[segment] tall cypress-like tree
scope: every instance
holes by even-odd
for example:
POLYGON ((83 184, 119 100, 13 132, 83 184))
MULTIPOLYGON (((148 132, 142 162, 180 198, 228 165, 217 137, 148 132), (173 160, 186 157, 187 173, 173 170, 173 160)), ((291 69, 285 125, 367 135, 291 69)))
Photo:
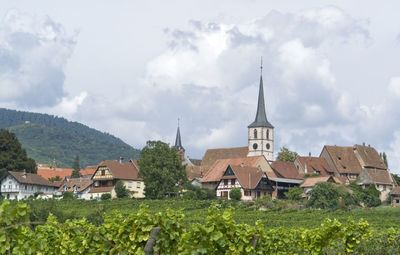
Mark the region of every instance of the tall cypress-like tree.
POLYGON ((36 173, 37 169, 35 161, 27 156, 26 150, 22 148, 22 147, 15 134, 3 129, 0 129, 0 178, 8 171, 22 171, 26 170, 26 172, 31 173, 36 173))
POLYGON ((79 178, 81 176, 80 172, 80 168, 79 157, 77 154, 74 159, 73 168, 72 175, 71 173, 71 178, 79 178))

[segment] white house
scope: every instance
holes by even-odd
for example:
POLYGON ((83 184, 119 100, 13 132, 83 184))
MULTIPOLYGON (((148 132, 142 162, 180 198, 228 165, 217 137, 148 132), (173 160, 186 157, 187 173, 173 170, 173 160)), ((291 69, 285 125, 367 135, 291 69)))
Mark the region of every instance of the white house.
POLYGON ((220 197, 230 199, 230 192, 232 188, 240 188, 242 195, 242 200, 250 200, 254 199, 259 198, 268 194, 271 195, 273 191, 273 187, 266 174, 260 169, 255 167, 251 167, 242 165, 229 165, 225 171, 223 175, 216 188, 217 197, 220 197))
POLYGON ((93 181, 91 179, 85 178, 66 178, 61 185, 58 190, 57 194, 61 195, 63 192, 67 191, 71 192, 78 198, 89 200, 91 196, 89 193, 90 190, 93 185, 93 181))
POLYGON ((9 171, 3 177, 0 182, 0 186, 1 194, 7 199, 18 199, 18 200, 27 198, 34 195, 35 192, 42 192, 45 194, 52 194, 58 189, 57 185, 45 179, 39 175, 30 173, 23 172, 9 171))

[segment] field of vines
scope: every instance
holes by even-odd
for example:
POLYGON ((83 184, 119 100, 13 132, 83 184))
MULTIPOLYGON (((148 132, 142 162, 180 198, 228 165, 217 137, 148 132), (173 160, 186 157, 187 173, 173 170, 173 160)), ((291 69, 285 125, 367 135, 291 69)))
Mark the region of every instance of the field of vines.
MULTIPOLYGON (((205 201, 145 201, 141 203, 130 200, 122 200, 105 204, 91 204, 94 211, 99 210, 98 206, 110 206, 111 208, 102 209, 101 218, 98 222, 92 222, 78 216, 72 219, 63 220, 50 213, 45 220, 32 220, 34 206, 21 202, 15 203, 3 202, 0 207, 0 254, 146 254, 182 254, 381 254, 400 254, 400 229, 395 222, 387 226, 377 228, 368 223, 368 220, 359 219, 347 211, 347 218, 330 216, 340 215, 339 211, 329 212, 318 216, 318 211, 283 212, 259 211, 232 207, 205 201), (272 227, 270 221, 277 218, 276 214, 280 214, 283 220, 291 222, 302 221, 305 215, 310 214, 312 218, 303 222, 313 222, 313 224, 296 224, 272 227), (136 210, 129 210, 120 205, 129 201, 136 210), (265 215, 266 218, 257 219, 257 215, 265 215), (255 220, 245 224, 245 218, 255 220), (149 240, 150 232, 157 233, 149 240), (203 213, 194 215, 190 210, 203 213), (173 209, 166 209, 168 202, 173 209), (283 214, 291 214, 291 219, 283 214), (180 203, 185 203, 181 207, 176 206, 180 203), (270 215, 272 219, 266 219, 270 215), (152 252, 148 253, 150 247, 152 252)), ((69 210, 74 209, 70 204, 82 202, 73 201, 65 202, 56 201, 52 206, 70 206, 69 210)), ((381 210, 397 213, 395 208, 382 208, 381 210)), ((375 216, 369 218, 380 217, 381 222, 385 222, 384 216, 375 216)), ((379 213, 379 209, 370 211, 379 213)), ((76 210, 76 214, 81 214, 80 210, 76 210)))

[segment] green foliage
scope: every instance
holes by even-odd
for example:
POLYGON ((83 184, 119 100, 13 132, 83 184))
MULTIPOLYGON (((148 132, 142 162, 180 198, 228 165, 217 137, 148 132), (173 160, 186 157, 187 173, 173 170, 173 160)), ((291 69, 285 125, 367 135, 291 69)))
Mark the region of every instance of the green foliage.
POLYGON ((239 201, 241 199, 242 195, 240 188, 232 188, 230 192, 229 193, 230 198, 235 201, 239 201))
POLYGON ((73 199, 74 198, 74 194, 73 193, 69 191, 65 191, 63 194, 63 199, 69 200, 67 199, 73 199))
POLYGON ((79 178, 81 176, 80 172, 80 168, 79 157, 77 154, 74 159, 73 168, 72 175, 71 173, 71 178, 79 178))
POLYGON ((104 193, 101 195, 101 199, 102 201, 106 200, 110 200, 111 198, 111 194, 109 193, 104 193))
POLYGON ((358 185, 354 182, 349 185, 349 187, 354 191, 353 196, 354 200, 358 203, 362 203, 367 207, 375 207, 380 205, 381 204, 380 195, 380 191, 375 188, 375 185, 371 185, 369 186, 365 189, 363 189, 358 185))
POLYGON ((185 186, 186 191, 184 192, 183 193, 183 198, 185 199, 194 200, 198 200, 213 199, 216 197, 215 192, 214 190, 203 189, 199 187, 193 185, 189 183, 188 182, 185 186))
POLYGON ((400 186, 400 176, 396 174, 392 174, 392 176, 398 186, 400 186))
POLYGON ((281 147, 276 160, 278 161, 293 162, 294 162, 299 153, 291 151, 289 149, 285 147, 281 147))
POLYGON ((60 167, 71 167, 75 155, 81 155, 80 162, 83 166, 90 165, 94 165, 106 159, 119 159, 120 156, 127 158, 139 158, 139 150, 134 149, 123 141, 109 134, 95 130, 77 122, 70 122, 65 119, 45 114, 34 113, 17 111, 0 108, 0 128, 8 129, 16 135, 30 157, 41 163, 53 163, 54 158, 60 167))
POLYGON ((63 181, 62 180, 60 176, 57 176, 53 177, 47 179, 51 182, 59 181, 63 181))
POLYGON ((302 195, 303 193, 303 189, 298 186, 293 186, 295 187, 291 187, 286 193, 285 191, 285 196, 288 200, 299 201, 303 199, 302 195))
POLYGON ((325 182, 320 182, 322 183, 317 183, 314 187, 308 194, 310 196, 308 202, 307 200, 307 205, 314 208, 328 209, 332 209, 337 208, 338 202, 340 195, 336 187, 334 187, 331 183, 325 182))
POLYGON ((26 170, 26 172, 31 173, 36 173, 36 164, 34 160, 30 158, 28 158, 25 149, 22 148, 20 143, 14 133, 1 129, 0 130, 0 179, 8 171, 22 171, 26 170))
POLYGON ((0 206, 0 254, 144 254, 144 247, 149 238, 150 230, 156 226, 160 227, 160 234, 156 240, 155 250, 160 254, 269 254, 400 254, 400 229, 391 228, 377 231, 371 228, 365 220, 354 221, 351 217, 343 221, 327 219, 316 227, 310 228, 299 227, 295 228, 266 228, 259 220, 253 225, 237 223, 234 218, 233 208, 219 209, 214 205, 209 206, 204 223, 183 224, 184 216, 182 211, 174 211, 167 209, 162 212, 152 213, 147 206, 141 206, 137 213, 124 215, 116 211, 106 214, 103 222, 96 226, 83 219, 66 220, 63 224, 54 216, 50 214, 45 222, 39 223, 37 227, 31 229, 28 220, 29 208, 26 204, 20 203, 12 205, 7 201, 0 206))
POLYGON ((118 180, 115 185, 115 189, 114 187, 117 197, 117 198, 121 198, 128 197, 129 195, 129 193, 124 184, 123 181, 119 180, 118 180))
POLYGON ((172 192, 178 192, 180 189, 180 185, 184 185, 187 181, 185 168, 182 165, 182 159, 174 147, 170 148, 169 145, 160 141, 148 141, 146 145, 142 150, 140 154, 141 160, 139 161, 140 169, 139 174, 143 179, 145 186, 144 191, 147 198, 155 199, 164 197, 165 193, 172 192))
POLYGON ((381 151, 380 156, 382 159, 386 167, 388 168, 388 162, 386 153, 384 152, 382 153, 381 151))

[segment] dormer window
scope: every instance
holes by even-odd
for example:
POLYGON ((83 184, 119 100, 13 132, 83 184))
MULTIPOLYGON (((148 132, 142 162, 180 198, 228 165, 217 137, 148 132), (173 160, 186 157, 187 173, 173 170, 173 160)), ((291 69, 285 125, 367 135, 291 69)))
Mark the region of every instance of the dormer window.
POLYGON ((338 156, 338 160, 341 160, 341 158, 342 157, 338 156))
POLYGON ((257 139, 257 131, 258 130, 254 129, 254 138, 257 139))

